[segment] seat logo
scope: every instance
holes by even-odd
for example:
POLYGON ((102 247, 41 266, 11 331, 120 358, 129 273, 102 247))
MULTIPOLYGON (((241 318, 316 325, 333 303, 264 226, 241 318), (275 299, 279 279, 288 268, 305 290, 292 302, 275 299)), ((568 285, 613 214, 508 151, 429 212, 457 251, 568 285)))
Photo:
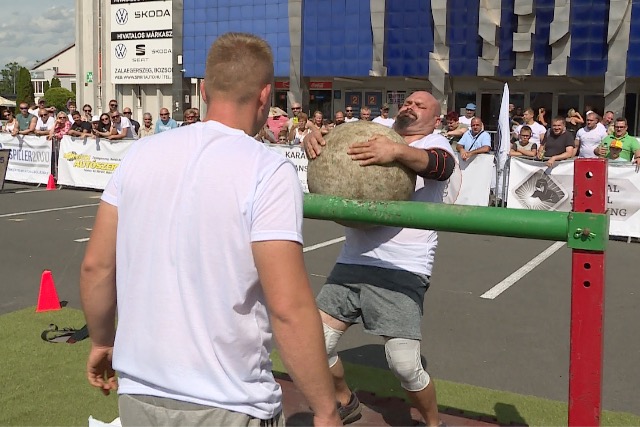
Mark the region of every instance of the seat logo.
POLYGON ((128 20, 128 13, 126 9, 121 8, 116 11, 115 18, 117 24, 122 25, 126 24, 128 20))
POLYGON ((121 43, 115 46, 115 54, 116 58, 121 59, 125 58, 126 57, 127 49, 125 45, 121 43))

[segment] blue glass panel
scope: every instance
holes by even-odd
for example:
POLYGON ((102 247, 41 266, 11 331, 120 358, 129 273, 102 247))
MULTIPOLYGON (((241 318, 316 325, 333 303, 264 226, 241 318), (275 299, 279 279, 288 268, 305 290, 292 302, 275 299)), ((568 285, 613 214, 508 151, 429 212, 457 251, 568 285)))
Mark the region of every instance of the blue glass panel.
POLYGON ((454 67, 450 66, 450 76, 477 76, 477 59, 481 54, 481 40, 478 33, 479 2, 474 1, 469 2, 465 0, 450 0, 447 9, 447 40, 450 47, 450 58, 456 58, 454 67), (460 19, 460 11, 465 10, 464 19, 460 19))
POLYGON ((601 77, 607 67, 607 47, 606 35, 608 30, 609 0, 572 0, 571 6, 570 29, 572 36, 571 52, 568 63, 569 75, 577 77, 601 77))
POLYGON ((431 12, 431 0, 404 0, 395 2, 386 2, 385 23, 385 45, 384 62, 390 76, 416 75, 419 73, 428 74, 428 53, 433 51, 433 18, 431 12))

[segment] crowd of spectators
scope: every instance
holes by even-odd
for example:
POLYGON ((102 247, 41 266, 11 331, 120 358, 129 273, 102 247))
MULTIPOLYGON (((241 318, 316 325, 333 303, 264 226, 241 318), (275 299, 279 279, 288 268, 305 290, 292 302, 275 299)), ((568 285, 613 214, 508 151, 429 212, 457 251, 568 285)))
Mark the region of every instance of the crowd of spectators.
POLYGON ((128 107, 123 108, 121 114, 116 100, 110 100, 108 104, 108 111, 100 115, 93 115, 93 107, 89 104, 83 105, 82 110, 78 110, 75 101, 69 100, 66 111, 58 111, 54 106, 47 106, 45 100, 41 99, 38 103, 30 106, 24 102, 20 103, 16 113, 10 109, 5 109, 2 114, 3 123, 0 131, 16 136, 34 135, 39 136, 45 136, 49 139, 58 140, 65 136, 99 138, 107 139, 111 141, 126 140, 134 140, 175 128, 179 126, 185 126, 200 121, 200 114, 198 108, 190 108, 184 111, 181 124, 171 117, 168 108, 161 108, 159 112, 159 119, 154 125, 152 113, 147 112, 143 114, 143 124, 132 118, 132 110, 128 107))

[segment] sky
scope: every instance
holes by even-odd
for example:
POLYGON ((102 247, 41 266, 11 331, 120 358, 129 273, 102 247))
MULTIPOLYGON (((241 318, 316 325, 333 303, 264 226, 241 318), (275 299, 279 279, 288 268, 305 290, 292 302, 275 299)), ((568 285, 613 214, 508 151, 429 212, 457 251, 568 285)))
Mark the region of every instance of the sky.
POLYGON ((14 61, 23 66, 30 68, 39 60, 45 59, 75 42, 75 0, 14 0, 2 2, 2 18, 0 22, 0 69, 4 69, 6 64, 14 61))

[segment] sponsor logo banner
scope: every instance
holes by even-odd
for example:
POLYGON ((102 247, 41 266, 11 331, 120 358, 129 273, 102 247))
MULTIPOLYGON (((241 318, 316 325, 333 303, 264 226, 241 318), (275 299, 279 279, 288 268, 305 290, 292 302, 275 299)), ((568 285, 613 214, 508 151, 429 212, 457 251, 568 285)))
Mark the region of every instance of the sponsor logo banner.
MULTIPOLYGON (((572 210, 574 164, 573 160, 559 162, 551 171, 543 163, 527 159, 511 158, 507 204, 508 208, 559 211, 568 212, 572 210)), ((610 235, 640 237, 640 174, 635 172, 635 165, 624 162, 610 162, 608 168, 608 186, 607 211, 610 216, 610 235)))
POLYGON ((63 185, 87 188, 104 189, 109 181, 113 173, 120 164, 126 152, 134 141, 111 142, 105 139, 75 138, 64 136, 60 144, 60 153, 58 163, 58 183, 63 185))
POLYGON ((0 144, 2 148, 10 150, 6 176, 6 181, 13 181, 31 183, 46 184, 51 171, 51 142, 44 137, 28 136, 14 137, 8 134, 2 134, 0 137, 0 144))
POLYGON ((116 84, 171 84, 173 60, 172 47, 172 0, 160 1, 116 2, 112 0, 110 9, 111 25, 111 74, 112 82, 116 84))

